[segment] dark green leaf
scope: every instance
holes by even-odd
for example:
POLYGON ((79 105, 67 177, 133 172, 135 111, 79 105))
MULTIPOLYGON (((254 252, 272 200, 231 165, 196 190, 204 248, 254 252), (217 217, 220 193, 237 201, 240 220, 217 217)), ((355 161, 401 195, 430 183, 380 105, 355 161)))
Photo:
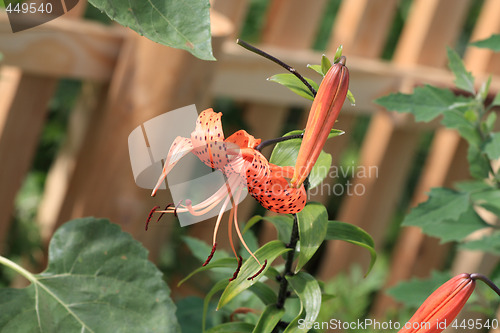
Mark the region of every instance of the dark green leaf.
POLYGON ((297 214, 297 218, 299 230, 300 248, 299 256, 297 265, 295 269, 297 273, 312 257, 322 243, 326 236, 328 220, 328 214, 326 208, 320 203, 311 202, 306 205, 304 209, 297 214))
MULTIPOLYGON (((270 160, 271 163, 281 166, 295 166, 296 161, 302 140, 300 139, 291 139, 277 144, 272 153, 270 160)), ((310 189, 312 189, 320 184, 327 175, 330 169, 332 161, 332 156, 322 151, 319 156, 309 176, 310 189)), ((286 133, 285 136, 301 133, 303 131, 291 131, 293 132, 286 133)))
POLYGON ((270 304, 265 308, 260 317, 252 333, 271 333, 283 316, 285 312, 284 308, 278 309, 276 304, 270 304))
POLYGON ((446 272, 438 272, 434 271, 431 278, 423 280, 415 278, 409 281, 400 283, 396 286, 389 289, 387 293, 397 301, 412 307, 419 307, 432 292, 451 278, 450 274, 446 272))
POLYGON ((489 226, 474 210, 470 204, 467 211, 462 214, 457 220, 451 219, 446 219, 434 221, 430 221, 426 224, 419 225, 424 233, 428 235, 440 238, 442 243, 453 241, 461 241, 471 233, 489 226))
POLYGON ((278 237, 283 243, 287 243, 290 239, 293 222, 293 218, 291 215, 287 215, 279 214, 281 215, 270 216, 266 216, 263 218, 267 221, 272 223, 275 227, 278 233, 278 237))
POLYGON ((490 169, 490 162, 485 154, 478 146, 474 145, 469 145, 467 154, 467 158, 469 163, 469 169, 472 176, 477 179, 483 179, 488 177, 490 169))
POLYGON ((110 18, 155 42, 172 47, 186 50, 202 60, 215 60, 212 53, 210 23, 209 0, 192 1, 188 2, 184 1, 166 0, 132 1, 90 0, 89 2, 100 10, 105 12, 110 18))
POLYGON ((477 41, 470 43, 470 45, 475 46, 481 48, 487 48, 496 52, 500 51, 500 34, 493 34, 493 35, 486 39, 477 41))
POLYGON ((217 308, 220 309, 236 296, 257 282, 265 273, 265 272, 275 259, 282 254, 290 250, 291 249, 286 248, 283 242, 275 240, 268 243, 255 252, 255 255, 259 260, 263 264, 267 258, 267 265, 263 271, 256 277, 250 280, 247 279, 256 274, 261 268, 254 258, 250 258, 244 262, 236 279, 230 282, 222 294, 217 308))
MULTIPOLYGON (((305 86, 303 82, 294 75, 289 73, 278 74, 274 75, 267 80, 278 83, 288 88, 293 92, 302 97, 306 98, 310 100, 314 100, 314 96, 310 90, 305 86)), ((309 78, 305 78, 308 83, 317 91, 319 87, 317 83, 309 78)))
POLYGON ((407 226, 424 226, 430 223, 436 223, 445 220, 456 220, 470 207, 469 194, 459 192, 444 188, 433 188, 429 194, 429 199, 425 202, 420 204, 415 208, 413 208, 403 221, 402 225, 407 226))
POLYGON ((459 191, 472 193, 485 191, 491 189, 491 185, 487 184, 484 180, 475 180, 471 181, 464 181, 456 183, 455 182, 455 186, 459 191))
POLYGON ((500 158, 500 132, 497 132, 493 134, 492 133, 491 137, 486 144, 484 148, 484 151, 488 156, 491 160, 495 160, 499 158, 500 158))
POLYGON ((320 287, 316 279, 306 272, 300 272, 292 276, 286 276, 286 278, 299 298, 301 306, 301 310, 299 314, 289 325, 286 329, 284 333, 299 332, 307 332, 307 329, 300 329, 300 325, 298 325, 298 320, 304 317, 304 326, 312 325, 317 318, 321 307, 322 297, 320 287))
POLYGON ((490 253, 497 255, 500 255, 500 233, 496 232, 491 235, 483 237, 483 238, 465 243, 460 246, 461 249, 472 250, 482 251, 490 253))
POLYGON ((340 240, 348 242, 362 247, 366 249, 370 252, 371 258, 370 266, 366 275, 370 272, 376 260, 376 252, 374 248, 374 243, 372 238, 367 232, 360 228, 351 224, 338 221, 328 221, 328 223, 326 239, 331 240, 340 240))
POLYGON ((202 331, 205 332, 206 326, 206 321, 208 309, 211 299, 216 293, 225 289, 229 283, 229 279, 225 279, 217 282, 206 295, 204 301, 203 309, 202 324, 202 331))
POLYGON ((321 70, 323 74, 324 77, 332 65, 330 61, 327 56, 323 54, 322 56, 321 63, 321 70))
POLYGON ((202 318, 199 313, 203 313, 203 300, 198 297, 190 296, 176 301, 177 311, 176 313, 178 321, 181 327, 181 332, 199 332, 202 328, 202 318))
POLYGON ((463 97, 461 98, 454 95, 450 90, 435 87, 428 85, 415 88, 413 94, 394 93, 375 100, 375 102, 389 110, 412 113, 415 117, 416 121, 421 121, 428 122, 434 119, 445 111, 450 109, 450 106, 454 104, 463 101, 463 97))
POLYGON ((266 305, 272 304, 277 302, 277 296, 273 289, 266 284, 259 282, 258 282, 254 284, 248 289, 252 292, 266 305))
MULTIPOLYGON (((205 262, 212 249, 212 246, 210 246, 206 243, 196 238, 191 237, 187 236, 183 236, 182 238, 188 247, 195 257, 203 263, 205 262)), ((214 254, 212 260, 216 261, 216 260, 229 257, 228 253, 222 249, 218 249, 214 254)))
POLYGON ((5 332, 150 332, 156 331, 179 332, 179 327, 175 315, 176 308, 169 295, 170 291, 162 278, 162 274, 147 258, 147 250, 129 234, 121 231, 120 227, 104 219, 86 218, 68 222, 56 231, 50 243, 48 268, 42 273, 32 276, 32 284, 24 289, 12 289, 8 288, 0 290, 0 331, 5 332))
POLYGON ((248 323, 242 322, 228 322, 230 323, 225 323, 212 328, 205 332, 208 333, 250 333, 253 331, 254 325, 248 323))
POLYGON ((474 82, 474 78, 471 73, 466 70, 464 65, 462 61, 456 52, 450 48, 447 48, 447 52, 448 58, 449 63, 448 63, 450 70, 454 73, 455 77, 455 83, 458 88, 469 92, 475 94, 474 82))

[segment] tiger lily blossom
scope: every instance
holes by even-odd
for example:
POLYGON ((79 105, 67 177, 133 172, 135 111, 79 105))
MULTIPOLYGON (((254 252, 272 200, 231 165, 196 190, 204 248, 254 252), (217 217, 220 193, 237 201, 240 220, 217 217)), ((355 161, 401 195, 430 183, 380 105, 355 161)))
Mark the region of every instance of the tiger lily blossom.
POLYGON ((451 323, 461 310, 474 290, 476 284, 473 275, 464 273, 454 277, 442 285, 429 296, 412 317, 398 333, 438 333, 443 331, 451 323))
POLYGON ((297 188, 301 186, 311 171, 316 162, 345 101, 347 95, 349 83, 349 71, 345 65, 346 59, 343 55, 338 62, 331 66, 321 83, 310 110, 306 127, 297 159, 293 176, 291 182, 291 186, 297 188))
POLYGON ((267 261, 262 265, 249 248, 242 237, 237 218, 238 203, 240 199, 244 188, 266 209, 279 213, 297 213, 304 208, 306 201, 306 193, 304 187, 294 188, 290 187, 287 180, 293 176, 293 167, 281 167, 270 163, 256 148, 261 141, 243 130, 238 131, 225 139, 222 129, 221 118, 222 114, 214 112, 211 108, 199 113, 195 129, 191 134, 190 138, 177 137, 172 144, 169 151, 161 174, 151 196, 154 196, 168 174, 180 159, 190 152, 194 153, 204 164, 223 173, 226 179, 226 183, 212 195, 203 201, 193 205, 192 201, 187 198, 176 206, 170 204, 163 211, 156 206, 150 213, 146 226, 154 213, 161 213, 160 217, 165 213, 189 213, 196 216, 205 214, 222 203, 216 222, 213 235, 213 248, 204 265, 208 264, 215 251, 217 232, 224 213, 229 203, 234 201, 229 216, 229 238, 231 247, 238 261, 238 267, 231 280, 236 278, 242 260, 237 254, 233 243, 231 221, 242 245, 259 264, 261 268, 251 279, 255 278, 265 267, 267 261))

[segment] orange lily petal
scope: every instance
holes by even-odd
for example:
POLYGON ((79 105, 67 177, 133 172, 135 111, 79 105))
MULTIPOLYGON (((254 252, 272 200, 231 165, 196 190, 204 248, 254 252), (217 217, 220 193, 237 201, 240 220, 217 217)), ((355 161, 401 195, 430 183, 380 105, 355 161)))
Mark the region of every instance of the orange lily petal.
POLYGON ((296 188, 300 186, 308 176, 318 157, 339 114, 345 100, 348 91, 349 79, 349 73, 347 67, 345 67, 345 57, 341 57, 341 60, 330 68, 321 83, 311 108, 295 167, 295 172, 291 181, 291 186, 296 188))
POLYGON ((398 333, 438 333, 443 331, 446 327, 439 326, 444 322, 449 326, 461 310, 474 290, 475 286, 475 282, 470 275, 465 273, 454 277, 441 286, 429 296, 412 317, 398 333))

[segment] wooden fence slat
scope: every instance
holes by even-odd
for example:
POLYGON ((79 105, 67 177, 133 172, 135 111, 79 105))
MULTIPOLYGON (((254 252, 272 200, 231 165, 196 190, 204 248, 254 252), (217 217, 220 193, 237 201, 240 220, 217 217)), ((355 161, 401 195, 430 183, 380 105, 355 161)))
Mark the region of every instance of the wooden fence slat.
POLYGON ((26 73, 56 78, 65 77, 103 81, 109 80, 113 71, 123 37, 124 30, 119 27, 111 27, 87 21, 71 19, 65 16, 19 33, 12 33, 6 13, 0 13, 0 44, 3 56, 3 63, 18 67, 26 73))

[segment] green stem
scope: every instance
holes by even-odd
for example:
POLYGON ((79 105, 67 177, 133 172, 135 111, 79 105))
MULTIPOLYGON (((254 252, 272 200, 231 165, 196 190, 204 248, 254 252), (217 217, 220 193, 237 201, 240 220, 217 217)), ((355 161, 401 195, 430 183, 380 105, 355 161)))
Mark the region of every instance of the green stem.
POLYGON ((290 243, 286 246, 292 250, 287 253, 287 257, 283 274, 281 276, 279 293, 278 294, 278 299, 276 305, 279 309, 283 308, 288 292, 288 281, 286 278, 287 275, 293 275, 292 268, 296 247, 299 237, 298 225, 297 218, 296 214, 293 214, 294 218, 292 230, 290 239, 290 243))
POLYGON ((18 273, 23 276, 31 282, 33 283, 37 283, 35 276, 31 273, 25 269, 14 262, 2 256, 0 256, 0 264, 1 264, 8 267, 12 269, 18 273))

